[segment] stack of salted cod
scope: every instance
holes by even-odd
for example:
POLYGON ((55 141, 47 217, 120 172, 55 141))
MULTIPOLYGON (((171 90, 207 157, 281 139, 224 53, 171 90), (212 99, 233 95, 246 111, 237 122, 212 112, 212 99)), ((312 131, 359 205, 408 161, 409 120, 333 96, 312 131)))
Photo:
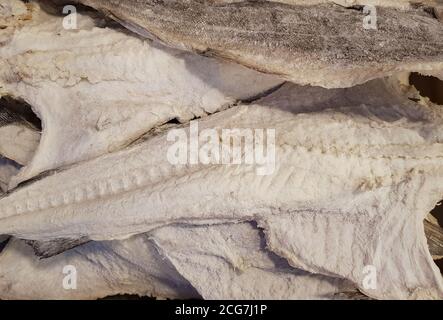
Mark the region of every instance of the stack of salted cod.
MULTIPOLYGON (((411 7, 407 1, 318 1, 307 4, 303 1, 80 1, 77 29, 64 29, 58 4, 7 0, 0 5, 0 92, 4 117, 0 124, 0 171, 5 170, 0 207, 0 267, 0 299, 92 299, 121 294, 174 298, 237 299, 328 299, 353 297, 358 292, 375 299, 443 299, 443 279, 432 257, 442 255, 441 229, 429 218, 432 234, 425 234, 424 219, 443 197, 443 108, 420 96, 407 80, 408 71, 437 76, 443 75, 443 25, 438 19, 438 3, 431 1, 411 7), (168 160, 172 143, 168 136, 182 132, 189 137, 192 126, 197 124, 201 133, 206 129, 244 129, 275 133, 261 138, 262 143, 275 136, 275 162, 270 144, 264 143, 269 162, 222 164, 216 161, 176 164, 168 160), (366 30, 362 26, 364 15, 360 8, 345 5, 378 4, 378 30, 366 30), (29 107, 41 120, 41 129, 12 113, 10 99, 29 107), (64 288, 65 266, 75 267, 77 278, 75 291, 64 288), (376 271, 376 280, 367 285, 367 269, 376 271)), ((231 145, 232 140, 219 135, 215 145, 231 145)), ((241 138, 242 130, 233 131, 234 137, 241 138)))

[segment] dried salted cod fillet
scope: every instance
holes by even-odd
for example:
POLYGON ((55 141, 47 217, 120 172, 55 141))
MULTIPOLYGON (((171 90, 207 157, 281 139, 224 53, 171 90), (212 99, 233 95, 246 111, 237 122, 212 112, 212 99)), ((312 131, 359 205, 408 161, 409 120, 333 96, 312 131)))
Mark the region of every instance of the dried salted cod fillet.
MULTIPOLYGON (((258 0, 264 2, 275 2, 293 5, 303 5, 307 6, 311 5, 328 4, 337 4, 342 6, 351 8, 355 6, 368 5, 405 9, 423 6, 432 7, 438 7, 443 5, 443 0, 370 0, 258 0)), ((214 4, 216 5, 225 4, 247 2, 252 2, 249 0, 199 0, 199 3, 204 4, 214 4)), ((53 3, 58 4, 78 2, 82 0, 48 0, 53 3)))
MULTIPOLYGON (((406 174, 409 167, 416 163, 427 170, 440 169, 442 117, 440 108, 416 104, 391 94, 380 80, 363 86, 346 90, 327 90, 319 88, 303 88, 289 85, 257 105, 238 107, 212 116, 200 122, 201 129, 230 127, 277 128, 277 169, 271 176, 257 177, 249 166, 223 165, 206 166, 198 165, 180 167, 170 164, 167 159, 167 151, 173 142, 167 142, 165 134, 157 136, 141 144, 120 152, 105 156, 69 169, 20 189, 0 201, 2 217, 5 223, 11 218, 18 217, 56 216, 62 212, 73 212, 71 217, 64 215, 64 219, 88 219, 88 213, 78 214, 74 211, 88 211, 86 206, 94 207, 94 203, 118 202, 132 192, 141 194, 145 190, 153 195, 147 199, 140 198, 141 204, 156 200, 162 204, 163 199, 153 197, 162 194, 154 191, 163 189, 179 177, 185 182, 195 173, 196 177, 218 173, 238 174, 256 180, 250 187, 261 188, 266 181, 278 180, 279 173, 284 174, 297 164, 306 159, 305 163, 300 166, 300 174, 307 175, 312 162, 338 158, 344 169, 338 171, 325 168, 322 178, 320 169, 311 173, 313 178, 329 180, 328 170, 332 170, 337 180, 349 170, 356 172, 344 186, 351 187, 358 182, 358 190, 373 186, 387 169, 398 172, 399 176, 392 175, 392 183, 406 174), (379 172, 365 173, 369 169, 362 166, 354 168, 353 163, 364 162, 371 166, 381 165, 379 172), (278 162, 294 158, 294 164, 286 169, 278 162), (60 190, 57 186, 60 180, 64 180, 64 190, 60 190), (368 105, 361 105, 363 99, 368 105)), ((48 231, 55 226, 48 225, 41 229, 41 236, 33 239, 48 239, 64 235, 58 230, 48 231)), ((103 229, 97 224, 95 235, 111 236, 113 228, 103 229)), ((107 223, 113 219, 113 209, 109 213, 107 207, 100 206, 97 212, 106 211, 107 223)), ((167 216, 157 222, 168 221, 183 214, 177 212, 172 216, 167 216)), ((192 184, 191 180, 176 186, 177 191, 192 184)), ((162 214, 148 215, 152 223, 161 218, 162 214)), ((138 210, 133 203, 127 203, 129 209, 138 210)), ((232 188, 236 185, 235 180, 241 177, 232 176, 232 188)), ((217 188, 223 189, 231 185, 218 184, 217 188)), ((322 192, 305 199, 319 197, 322 192)), ((21 226, 22 231, 27 229, 31 226, 21 226)), ((324 191, 326 196, 329 191, 326 185, 324 191)), ((337 193, 344 192, 337 186, 337 193)), ((280 187, 286 187, 283 180, 280 187)), ((297 198, 303 199, 301 193, 297 198)))
MULTIPOLYGON (((409 0, 264 0, 266 1, 275 2, 279 2, 294 5, 307 5, 330 4, 337 4, 349 7, 359 5, 370 5, 386 7, 393 7, 405 9, 412 7, 410 6, 424 5, 433 7, 442 5, 443 3, 441 0, 423 0, 419 1, 409 0)), ((217 3, 228 3, 239 2, 243 0, 208 0, 217 3)))
MULTIPOLYGON (((374 298, 393 299, 443 299, 443 289, 441 275, 437 267, 433 262, 428 250, 426 240, 423 233, 423 222, 415 218, 408 210, 401 206, 397 206, 389 219, 389 223, 376 221, 375 214, 358 213, 363 217, 356 218, 351 209, 345 214, 323 213, 313 214, 307 211, 292 215, 283 215, 270 219, 260 225, 265 228, 270 249, 278 254, 287 258, 292 266, 331 276, 344 277, 355 282, 363 293, 374 298), (372 268, 377 276, 376 287, 364 288, 364 280, 367 275, 368 267, 372 268), (399 225, 394 219, 399 219, 397 212, 406 212, 406 218, 410 218, 411 222, 407 221, 399 225), (321 236, 321 242, 314 238, 321 236), (403 250, 406 248, 414 248, 414 250, 403 250)), ((399 190, 394 190, 388 196, 393 197, 392 193, 399 190)), ((397 199, 398 203, 404 199, 397 199)), ((381 196, 377 195, 382 203, 381 196)))
POLYGON ((380 80, 351 89, 328 90, 319 88, 307 88, 288 85, 256 105, 245 105, 215 114, 201 121, 200 128, 276 128, 276 171, 267 176, 258 176, 254 165, 172 165, 166 157, 173 142, 167 141, 167 134, 161 134, 133 147, 83 163, 23 187, 0 200, 1 216, 0 232, 10 231, 21 237, 36 240, 47 240, 58 237, 74 237, 90 235, 95 239, 124 236, 145 231, 147 226, 170 222, 175 219, 225 219, 223 212, 235 219, 253 215, 249 208, 256 212, 273 212, 274 208, 290 208, 290 203, 311 204, 323 199, 325 203, 339 195, 352 195, 357 192, 379 187, 397 185, 414 172, 425 175, 431 172, 436 179, 441 174, 442 138, 442 111, 440 107, 416 104, 398 96, 380 80), (318 187, 316 191, 288 188, 293 184, 299 186, 305 183, 318 187), (179 204, 196 206, 186 213, 171 209, 179 204), (269 191, 262 200, 253 201, 264 196, 257 191, 270 189, 285 191, 273 193, 269 191), (234 201, 227 201, 221 197, 212 198, 218 191, 234 201), (201 193, 213 201, 198 202, 201 193), (18 223, 24 219, 29 219, 29 223, 18 223), (332 192, 328 187, 336 182, 332 192), (239 201, 246 207, 240 210, 239 201), (250 193, 254 194, 251 199, 246 198, 250 193), (63 180, 63 190, 58 186, 63 180), (44 223, 50 220, 57 223, 44 223), (182 191, 186 196, 180 197, 182 191))
POLYGON ((198 298, 199 294, 195 290, 175 269, 165 258, 160 255, 155 247, 143 234, 123 241, 92 242, 49 259, 40 260, 33 254, 32 249, 23 242, 17 239, 13 239, 0 254, 0 299, 95 299, 118 294, 136 294, 142 296, 151 296, 159 298, 198 298), (63 285, 63 279, 74 270, 65 267, 75 267, 77 281, 75 290, 66 290, 63 285))
MULTIPOLYGON (((442 182, 441 169, 438 177, 425 177, 418 174, 406 175, 403 182, 386 187, 385 182, 393 177, 374 177, 362 182, 361 189, 346 200, 345 194, 331 200, 328 207, 313 214, 312 208, 298 210, 297 214, 286 214, 264 219, 260 226, 264 228, 270 249, 280 255, 287 258, 292 266, 333 276, 344 277, 352 280, 359 285, 359 289, 367 295, 378 298, 443 298, 441 276, 431 259, 423 232, 423 219, 441 197, 442 190, 434 187, 442 182), (389 281, 379 279, 377 290, 371 290, 361 286, 366 275, 364 271, 366 266, 374 266, 378 272, 383 269, 383 274, 389 281), (418 246, 415 250, 407 252, 397 249, 418 246), (381 220, 378 215, 380 211, 385 211, 385 219, 381 220), (343 204, 349 200, 349 209, 343 204), (315 241, 320 234, 323 240, 315 241), (428 193, 428 198, 420 195, 428 193), (348 238, 354 239, 351 243, 348 238)), ((431 228, 426 220, 425 227, 433 254, 438 254, 441 250, 441 229, 431 228)), ((437 140, 441 145, 441 134, 436 134, 437 140)), ((279 99, 286 100, 291 97, 282 95, 279 99)), ((421 134, 426 135, 430 131, 424 130, 421 134)))
POLYGON ((209 226, 170 226, 159 229, 148 235, 140 235, 124 241, 110 241, 90 243, 46 260, 39 260, 20 240, 13 240, 0 257, 0 298, 15 299, 32 298, 83 299, 100 298, 107 295, 124 294, 154 295, 158 297, 177 298, 202 297, 208 299, 278 299, 335 298, 337 295, 356 290, 350 282, 309 273, 291 268, 284 260, 267 251, 258 230, 249 223, 209 226), (62 290, 63 268, 68 265, 76 268, 78 281, 76 290, 62 290), (196 292, 184 279, 189 281, 197 288, 196 292), (15 265, 20 260, 19 268, 15 265))
POLYGON ((374 264, 378 269, 378 280, 384 284, 366 294, 376 298, 442 297, 442 280, 427 248, 422 220, 440 199, 443 192, 443 110, 439 106, 423 103, 417 104, 397 94, 397 87, 382 81, 374 81, 354 88, 330 90, 319 88, 288 85, 253 105, 243 105, 209 116, 199 122, 200 130, 207 128, 275 129, 276 162, 274 171, 262 176, 258 175, 261 165, 172 165, 166 158, 173 142, 167 141, 167 133, 157 135, 133 147, 83 163, 23 187, 0 200, 0 233, 11 234, 24 239, 44 241, 66 238, 76 239, 86 236, 94 240, 121 238, 148 231, 155 227, 176 222, 195 224, 255 220, 266 228, 271 248, 287 258, 294 267, 349 279, 362 289, 361 275, 366 264, 374 264), (299 241, 310 239, 317 227, 325 232, 316 234, 323 245, 318 249, 328 256, 311 254, 299 248, 299 241), (296 226, 290 221, 301 222, 312 227, 286 238, 282 236, 296 226), (349 263, 340 264, 337 259, 327 260, 329 256, 340 257, 349 263))
POLYGON ((207 226, 196 226, 190 227, 169 226, 155 230, 150 236, 163 254, 172 262, 175 267, 198 291, 204 299, 331 299, 344 292, 352 291, 356 288, 348 281, 340 279, 311 274, 304 271, 291 268, 286 261, 266 250, 266 245, 260 234, 259 230, 249 223, 207 226))
POLYGON ((144 36, 158 40, 170 46, 193 51, 206 55, 225 58, 264 72, 278 75, 287 80, 300 84, 318 85, 329 88, 348 87, 374 79, 404 71, 443 70, 443 25, 432 15, 416 9, 402 10, 387 8, 379 8, 377 15, 377 30, 369 30, 363 26, 365 17, 363 12, 329 4, 313 6, 290 5, 282 3, 265 1, 245 1, 224 3, 198 0, 178 1, 159 1, 152 0, 134 1, 82 0, 80 2, 102 11, 132 30, 144 36))
MULTIPOLYGON (((84 244, 90 242, 89 237, 82 237, 77 239, 61 238, 53 240, 42 241, 26 240, 26 243, 30 245, 34 249, 34 253, 40 258, 45 259, 62 253, 66 251, 84 244)), ((424 222, 424 229, 430 253, 434 260, 443 257, 443 229, 434 222, 429 222, 429 214, 424 222)))
POLYGON ((220 110, 243 99, 249 99, 279 85, 282 81, 240 66, 173 50, 162 48, 117 30, 96 27, 101 21, 78 14, 78 30, 64 30, 63 18, 47 14, 34 5, 32 20, 13 34, 8 42, 0 48, 0 93, 13 95, 27 101, 42 120, 43 131, 40 145, 33 159, 11 183, 11 187, 44 171, 91 158, 121 148, 153 128, 175 118, 184 121, 220 110))

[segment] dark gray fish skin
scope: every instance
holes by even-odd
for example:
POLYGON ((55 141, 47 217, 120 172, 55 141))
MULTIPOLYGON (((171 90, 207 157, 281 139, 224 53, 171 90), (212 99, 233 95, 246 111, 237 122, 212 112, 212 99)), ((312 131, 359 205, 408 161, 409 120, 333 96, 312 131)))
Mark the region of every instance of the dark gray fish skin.
POLYGON ((428 243, 429 249, 430 252, 432 256, 443 256, 443 228, 426 220, 424 222, 425 231, 428 243))
POLYGON ((66 251, 90 242, 90 239, 86 237, 84 237, 77 239, 58 239, 50 241, 43 241, 25 240, 25 242, 33 248, 34 252, 40 259, 44 259, 52 257, 62 253, 66 251))
POLYGON ((10 239, 10 237, 8 236, 4 236, 0 235, 0 253, 1 253, 8 243, 10 239))
MULTIPOLYGON (((148 34, 167 45, 208 55, 229 59, 260 71, 279 75, 288 80, 307 85, 315 75, 306 72, 322 71, 321 75, 335 77, 338 69, 351 72, 390 64, 390 68, 414 62, 443 62, 443 24, 422 10, 414 9, 406 11, 390 8, 378 8, 378 30, 368 30, 363 27, 364 12, 331 4, 304 6, 265 1, 241 1, 232 3, 221 1, 187 0, 78 0, 83 4, 97 9, 139 33, 148 34)), ((360 83, 370 79, 361 79, 360 83)))
POLYGON ((0 127, 15 123, 27 123, 24 119, 17 114, 8 109, 1 106, 1 102, 0 105, 0 127))
POLYGON ((10 97, 0 97, 0 127, 15 123, 21 124, 31 128, 38 131, 41 131, 41 122, 33 112, 31 106, 24 101, 16 100, 10 97))
POLYGON ((343 292, 339 293, 335 295, 335 298, 341 300, 375 300, 367 296, 361 292, 357 289, 353 291, 343 292))

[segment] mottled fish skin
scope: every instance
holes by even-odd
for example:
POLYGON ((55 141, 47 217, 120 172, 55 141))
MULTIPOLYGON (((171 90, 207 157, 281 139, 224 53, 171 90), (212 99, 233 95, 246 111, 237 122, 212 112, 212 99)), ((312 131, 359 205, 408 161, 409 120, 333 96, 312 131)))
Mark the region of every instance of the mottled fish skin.
POLYGON ((83 237, 76 239, 57 239, 49 241, 41 241, 25 240, 25 242, 33 248, 34 252, 39 258, 44 259, 52 257, 74 248, 80 246, 89 242, 89 238, 85 237, 83 237))
POLYGON ((363 23, 365 15, 362 11, 331 4, 304 6, 265 1, 249 1, 235 2, 192 0, 180 1, 170 0, 166 1, 144 0, 130 1, 110 0, 80 0, 79 2, 101 11, 134 30, 144 30, 143 34, 147 34, 169 46, 197 52, 201 54, 229 59, 263 72, 279 75, 288 80, 301 84, 310 84, 328 87, 346 87, 401 71, 410 71, 415 63, 417 67, 422 63, 432 64, 434 68, 443 68, 443 25, 435 17, 421 9, 413 9, 402 11, 391 8, 378 8, 377 15, 378 30, 365 29, 363 23), (338 79, 337 72, 338 67, 343 76, 338 79), (378 74, 374 74, 374 70, 380 70, 378 74))
POLYGON ((429 249, 432 256, 441 257, 443 257, 443 228, 438 225, 425 220, 424 223, 425 230, 427 238, 429 249))
POLYGON ((32 112, 31 107, 22 101, 15 100, 9 97, 2 97, 0 100, 0 127, 15 123, 20 124, 39 131, 41 130, 41 126, 40 122, 36 116, 32 112))
POLYGON ((7 236, 0 235, 0 253, 1 253, 8 243, 10 239, 10 238, 11 237, 7 236))

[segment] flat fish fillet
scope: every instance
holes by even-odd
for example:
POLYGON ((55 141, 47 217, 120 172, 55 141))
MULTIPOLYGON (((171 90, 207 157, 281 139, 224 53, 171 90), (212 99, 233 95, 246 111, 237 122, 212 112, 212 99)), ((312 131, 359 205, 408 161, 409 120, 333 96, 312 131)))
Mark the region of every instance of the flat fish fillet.
POLYGON ((443 117, 441 108, 432 104, 416 103, 397 93, 397 86, 380 80, 350 89, 329 90, 315 87, 305 88, 289 84, 252 105, 242 105, 209 116, 199 121, 200 130, 207 128, 267 128, 276 130, 276 170, 268 175, 257 175, 257 165, 173 165, 167 159, 168 150, 171 146, 166 133, 159 134, 133 147, 80 164, 22 187, 0 200, 0 232, 29 240, 46 241, 62 238, 78 239, 85 236, 92 240, 122 239, 172 223, 195 224, 208 224, 244 221, 256 221, 265 229, 271 250, 286 258, 293 267, 329 276, 348 279, 367 295, 376 298, 442 298, 443 286, 440 272, 433 262, 426 243, 423 220, 441 198, 443 171, 443 117), (361 278, 365 265, 375 265, 381 285, 374 290, 365 289, 361 278), (290 232, 302 225, 306 227, 297 233, 290 232), (397 272, 406 265, 408 272, 397 272), (312 238, 311 247, 305 242, 312 238))
POLYGON ((264 241, 259 230, 249 223, 208 226, 202 226, 184 227, 174 226, 162 228, 154 231, 150 236, 161 251, 174 265, 179 272, 195 287, 204 299, 334 299, 342 293, 356 290, 351 281, 309 273, 299 269, 291 268, 284 259, 266 250, 264 241))
MULTIPOLYGON (((33 150, 31 160, 11 182, 9 189, 44 172, 96 157, 123 148, 156 127, 175 119, 184 122, 224 109, 241 101, 251 99, 281 84, 283 80, 231 63, 223 62, 189 53, 164 48, 131 36, 119 30, 100 27, 100 19, 94 19, 78 13, 78 32, 63 29, 63 18, 46 13, 34 3, 33 18, 18 29, 11 23, 5 30, 14 30, 0 48, 0 95, 9 95, 26 100, 41 119, 44 129, 37 150, 33 150)), ((5 134, 0 140, 0 152, 2 148, 2 139, 6 139, 5 134)), ((13 146, 9 146, 8 152, 13 152, 13 146)))
POLYGON ((322 86, 327 88, 348 87, 374 79, 404 71, 443 70, 443 25, 433 15, 417 9, 400 10, 392 8, 379 8, 377 15, 377 31, 364 28, 363 23, 365 16, 363 12, 331 4, 312 5, 307 6, 265 1, 241 1, 237 2, 188 0, 184 1, 157 1, 151 0, 131 1, 82 0, 80 2, 103 12, 132 30, 173 47, 193 51, 205 55, 225 58, 263 72, 274 74, 296 83, 322 86))
POLYGON ((0 299, 96 299, 114 295, 129 294, 160 298, 183 299, 200 298, 199 294, 195 290, 158 251, 155 245, 144 234, 124 241, 92 242, 49 259, 41 260, 33 254, 32 249, 22 241, 17 239, 12 239, 0 254, 0 299), (75 290, 66 290, 63 286, 64 279, 68 274, 72 274, 72 269, 66 273, 66 266, 75 268, 77 279, 75 290))
POLYGON ((93 299, 116 294, 133 294, 171 298, 244 299, 305 299, 309 298, 322 299, 343 298, 339 295, 356 290, 350 281, 312 274, 290 267, 283 259, 266 251, 260 231, 248 223, 209 226, 170 226, 159 229, 152 233, 139 235, 126 240, 116 241, 91 242, 49 259, 39 260, 21 240, 13 239, 0 256, 0 299, 26 299, 30 298, 51 299, 93 299), (64 290, 62 286, 64 274, 63 269, 66 265, 75 267, 77 271, 78 281, 76 290, 64 290), (18 268, 15 262, 19 259, 21 262, 18 268))

